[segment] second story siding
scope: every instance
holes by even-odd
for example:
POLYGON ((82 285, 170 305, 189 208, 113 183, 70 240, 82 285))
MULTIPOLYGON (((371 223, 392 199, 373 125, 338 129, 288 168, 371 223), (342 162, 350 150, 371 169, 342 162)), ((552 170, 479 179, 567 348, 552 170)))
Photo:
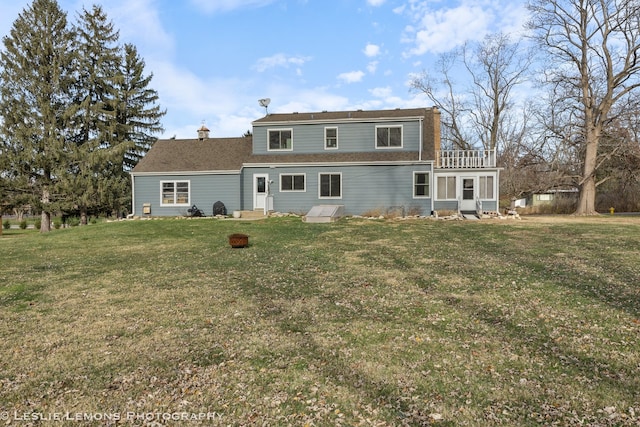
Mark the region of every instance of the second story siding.
POLYGON ((390 121, 345 123, 309 124, 294 124, 253 126, 253 154, 276 154, 281 151, 283 154, 292 152, 298 154, 322 153, 331 150, 339 152, 368 152, 382 149, 412 151, 417 152, 420 146, 420 121, 390 121), (376 141, 377 130, 387 128, 400 129, 401 139, 401 146, 387 146, 383 145, 377 146, 376 141), (326 146, 326 128, 335 129, 337 147, 326 146), (283 142, 279 144, 273 140, 270 144, 269 132, 273 138, 284 134, 291 134, 291 148, 283 142))
POLYGON ((408 109, 404 110, 356 111, 291 114, 272 114, 253 122, 253 154, 258 155, 267 154, 274 155, 336 153, 361 153, 383 151, 419 152, 422 146, 423 152, 428 146, 433 151, 434 143, 433 119, 429 109, 408 109))

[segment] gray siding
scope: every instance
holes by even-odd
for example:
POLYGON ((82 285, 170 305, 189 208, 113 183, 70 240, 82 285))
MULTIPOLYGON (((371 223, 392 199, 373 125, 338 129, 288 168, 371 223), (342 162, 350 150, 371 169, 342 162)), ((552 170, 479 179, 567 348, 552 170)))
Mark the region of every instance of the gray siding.
POLYGON ((240 174, 211 175, 174 175, 152 176, 134 176, 134 214, 142 217, 144 203, 151 203, 151 216, 175 216, 186 215, 189 207, 194 204, 208 216, 213 214, 213 204, 217 201, 223 201, 229 213, 240 208, 240 174), (161 181, 190 181, 190 198, 189 206, 161 206, 161 181))
POLYGON ((298 124, 275 126, 253 126, 253 154, 278 154, 278 151, 267 151, 267 140, 268 130, 279 129, 293 129, 293 151, 281 151, 282 155, 293 153, 301 154, 335 152, 363 152, 376 151, 376 125, 387 126, 403 125, 403 147, 385 150, 408 151, 419 151, 420 145, 420 120, 409 121, 350 123, 326 124, 298 124), (324 131, 325 127, 338 127, 338 150, 324 150, 324 131))
POLYGON ((458 208, 458 203, 456 200, 448 201, 441 201, 435 200, 434 203, 434 210, 438 211, 439 210, 451 210, 456 211, 458 208))
POLYGON ((497 212, 498 210, 498 203, 499 202, 495 201, 484 200, 482 203, 482 207, 484 211, 493 211, 497 212))
POLYGON ((253 173, 269 174, 269 179, 272 180, 273 210, 283 212, 306 213, 315 205, 345 205, 345 214, 352 215, 375 211, 385 213, 388 209, 404 208, 405 212, 418 211, 425 216, 431 213, 431 198, 413 199, 413 171, 430 172, 430 165, 419 165, 341 166, 312 167, 245 168, 243 176, 243 209, 253 210, 253 173), (319 173, 342 173, 342 197, 338 199, 319 198, 319 173), (280 174, 305 174, 306 188, 304 192, 280 192, 280 174))

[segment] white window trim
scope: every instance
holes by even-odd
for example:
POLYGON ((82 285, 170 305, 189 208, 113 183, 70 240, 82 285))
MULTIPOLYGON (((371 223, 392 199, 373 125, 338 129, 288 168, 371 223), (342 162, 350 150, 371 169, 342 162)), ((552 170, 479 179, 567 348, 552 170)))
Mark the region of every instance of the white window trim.
POLYGON ((430 171, 413 171, 412 190, 413 195, 413 199, 430 199, 431 197, 432 190, 431 173, 430 171), (425 196, 417 196, 415 191, 416 181, 415 182, 417 173, 418 174, 427 174, 428 176, 428 194, 425 196))
POLYGON ((279 175, 279 191, 285 193, 291 193, 296 192, 301 193, 306 192, 306 183, 307 185, 306 173, 282 173, 280 174, 279 175), (303 176, 304 180, 304 189, 300 190, 293 189, 291 190, 283 190, 282 187, 282 177, 284 176, 303 176))
POLYGON ((318 198, 321 199, 325 200, 330 199, 339 200, 343 198, 343 181, 342 172, 319 172, 318 175, 318 198), (340 195, 339 197, 329 196, 322 196, 321 193, 321 176, 324 175, 339 175, 340 177, 340 195))
MULTIPOLYGON (((486 182, 486 178, 491 177, 492 179, 492 191, 493 197, 491 198, 481 198, 481 200, 485 200, 489 201, 496 200, 496 176, 494 175, 481 175, 478 177, 479 195, 481 191, 480 184, 482 178, 485 178, 485 184, 486 182)), ((485 191, 486 193, 486 189, 485 187, 485 191)))
POLYGON ((191 206, 191 188, 192 188, 190 180, 161 180, 160 183, 160 206, 167 207, 176 207, 191 206), (163 198, 163 185, 166 183, 174 183, 174 202, 175 202, 177 191, 177 184, 180 183, 184 183, 184 182, 188 183, 188 199, 187 203, 164 203, 163 198))
POLYGON ((375 130, 375 148, 378 150, 402 149, 404 145, 404 132, 403 125, 394 125, 388 124, 390 125, 376 125, 375 130), (400 142, 400 146, 390 146, 386 147, 378 145, 378 128, 383 128, 387 129, 392 128, 400 128, 401 136, 400 142))
POLYGON ((267 151, 270 152, 282 152, 293 151, 294 140, 293 129, 294 128, 273 128, 271 129, 267 129, 267 151), (271 149, 270 146, 270 133, 276 131, 280 132, 285 131, 290 131, 291 133, 291 148, 279 149, 271 149))
POLYGON ((456 175, 439 175, 434 178, 434 199, 438 201, 453 201, 458 200, 457 194, 458 192, 459 177, 456 175), (451 197, 440 199, 442 198, 438 198, 438 178, 454 178, 455 180, 455 194, 451 197))
POLYGON ((337 150, 339 146, 339 132, 338 127, 334 126, 329 126, 324 128, 324 149, 327 150, 337 150), (329 129, 335 129, 336 133, 336 146, 334 147, 328 147, 327 144, 327 130, 329 129))

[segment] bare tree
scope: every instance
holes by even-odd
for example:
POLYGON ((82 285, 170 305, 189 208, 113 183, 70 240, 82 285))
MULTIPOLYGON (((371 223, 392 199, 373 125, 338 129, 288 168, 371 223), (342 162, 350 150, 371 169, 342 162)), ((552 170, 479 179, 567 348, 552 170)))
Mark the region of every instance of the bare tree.
POLYGON ((456 92, 457 85, 453 76, 459 57, 459 50, 440 55, 436 64, 436 70, 433 74, 423 71, 420 75, 413 78, 411 82, 411 88, 416 91, 424 93, 428 98, 441 112, 442 140, 446 148, 466 150, 473 148, 473 136, 469 133, 465 133, 464 119, 468 108, 462 96, 456 92))
POLYGON ((528 6, 532 17, 529 24, 533 37, 546 52, 548 61, 545 65, 545 82, 551 85, 556 96, 554 103, 565 106, 565 117, 570 121, 563 127, 566 131, 562 138, 580 154, 582 170, 579 182, 580 196, 576 214, 587 215, 596 214, 595 206, 597 181, 596 173, 603 160, 599 152, 602 141, 606 138, 607 126, 614 118, 616 105, 628 98, 629 94, 640 86, 638 56, 640 52, 640 2, 636 0, 530 0, 528 6))
POLYGON ((612 207, 620 211, 638 211, 640 207, 640 110, 632 104, 625 104, 624 111, 616 114, 616 119, 609 124, 605 132, 606 136, 601 143, 600 156, 603 160, 597 172, 597 182, 601 184, 598 188, 603 188, 603 191, 599 191, 596 200, 596 208, 606 210, 612 207))
POLYGON ((471 124, 480 139, 484 149, 495 149, 509 144, 512 138, 518 139, 526 127, 527 116, 515 116, 516 104, 514 90, 527 81, 530 67, 533 60, 528 50, 523 48, 522 43, 512 41, 507 35, 499 33, 487 35, 483 42, 470 47, 468 43, 464 45, 462 57, 465 66, 473 82, 470 114, 472 118, 471 124))
POLYGON ((442 112, 443 140, 448 141, 453 148, 468 149, 479 146, 486 150, 503 149, 521 136, 526 122, 521 115, 522 110, 515 100, 514 89, 525 82, 532 59, 527 50, 518 42, 514 42, 505 33, 487 35, 481 43, 467 43, 460 49, 440 55, 435 76, 425 72, 413 79, 410 85, 413 89, 424 93, 442 112), (464 88, 455 82, 454 77, 461 74, 465 81, 471 81, 471 86, 464 88))

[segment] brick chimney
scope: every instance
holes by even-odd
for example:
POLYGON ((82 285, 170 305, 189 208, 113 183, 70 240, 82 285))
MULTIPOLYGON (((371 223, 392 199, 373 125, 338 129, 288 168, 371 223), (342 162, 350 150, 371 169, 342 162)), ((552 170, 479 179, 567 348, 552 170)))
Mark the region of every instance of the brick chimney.
POLYGON ((425 109, 425 116, 423 124, 423 160, 436 160, 436 154, 441 148, 441 140, 440 117, 441 114, 438 108, 434 106, 434 107, 425 109))

